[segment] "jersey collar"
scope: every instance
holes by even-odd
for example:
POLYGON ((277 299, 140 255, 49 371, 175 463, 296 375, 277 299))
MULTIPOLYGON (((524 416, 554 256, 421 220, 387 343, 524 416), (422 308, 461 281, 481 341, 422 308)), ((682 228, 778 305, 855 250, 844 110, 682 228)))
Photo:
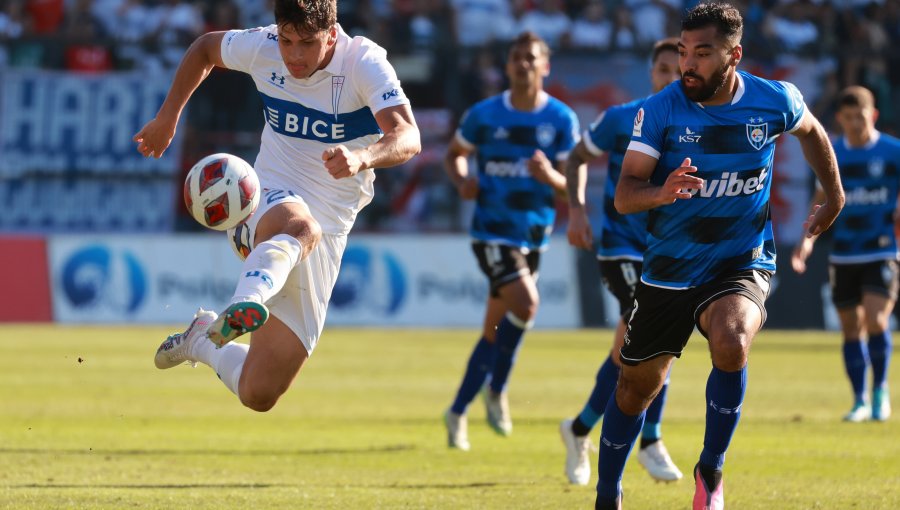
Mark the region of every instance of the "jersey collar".
MULTIPOLYGON (((545 91, 541 90, 538 95, 537 100, 537 106, 529 113, 535 113, 539 112, 545 108, 549 99, 549 94, 545 91)), ((503 103, 506 108, 511 111, 522 111, 514 108, 511 102, 511 90, 507 90, 503 92, 502 97, 503 103)))
POLYGON ((881 134, 879 130, 874 130, 873 134, 870 140, 864 146, 860 147, 854 147, 850 145, 848 140, 846 136, 843 136, 843 143, 844 147, 848 150, 868 150, 875 146, 879 140, 881 134))

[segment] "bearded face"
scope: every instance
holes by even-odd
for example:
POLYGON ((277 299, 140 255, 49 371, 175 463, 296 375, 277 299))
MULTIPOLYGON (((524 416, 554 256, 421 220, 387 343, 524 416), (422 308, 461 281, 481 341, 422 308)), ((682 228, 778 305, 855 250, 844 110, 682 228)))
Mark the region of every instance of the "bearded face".
POLYGON ((701 76, 695 71, 690 70, 682 73, 681 86, 685 94, 690 100, 701 103, 707 101, 720 91, 726 81, 729 65, 724 62, 706 77, 701 76))

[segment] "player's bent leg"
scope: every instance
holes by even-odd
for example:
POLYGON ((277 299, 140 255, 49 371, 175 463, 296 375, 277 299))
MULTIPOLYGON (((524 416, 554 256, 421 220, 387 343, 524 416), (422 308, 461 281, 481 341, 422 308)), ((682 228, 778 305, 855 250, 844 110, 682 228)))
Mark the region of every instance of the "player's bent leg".
POLYGON ((270 410, 277 402, 280 397, 290 386, 308 357, 306 349, 296 334, 276 316, 271 316, 266 324, 252 334, 250 348, 244 363, 239 382, 239 398, 245 406, 256 411, 263 412, 270 410))
POLYGON ((890 360, 892 353, 892 340, 889 325, 889 316, 894 307, 895 301, 887 296, 874 293, 863 293, 863 306, 865 310, 869 358, 872 370, 872 384, 871 419, 878 421, 887 420, 891 414, 889 392, 887 383, 890 360))
POLYGON ((495 345, 497 352, 488 388, 483 393, 488 423, 495 432, 503 436, 510 435, 513 427, 509 408, 506 386, 525 331, 531 328, 538 305, 538 296, 536 284, 532 276, 527 274, 504 285, 499 289, 502 306, 508 311, 497 325, 495 345))
POLYGON ((843 420, 847 422, 856 423, 867 421, 871 418, 871 406, 868 398, 867 383, 868 368, 870 363, 869 359, 868 344, 863 338, 865 329, 865 315, 863 306, 856 304, 838 307, 838 312, 843 336, 842 353, 845 371, 851 386, 853 401, 850 411, 844 415, 843 420))
POLYGON ((597 496, 597 507, 613 507, 621 497, 621 484, 626 462, 643 424, 645 410, 663 383, 672 359, 672 355, 662 355, 633 365, 623 364, 614 398, 609 399, 604 413, 599 448, 597 496))

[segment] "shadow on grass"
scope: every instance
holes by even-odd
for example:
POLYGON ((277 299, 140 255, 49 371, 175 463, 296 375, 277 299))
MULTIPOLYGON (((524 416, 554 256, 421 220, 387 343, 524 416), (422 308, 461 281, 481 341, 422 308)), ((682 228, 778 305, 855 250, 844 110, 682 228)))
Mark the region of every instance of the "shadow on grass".
POLYGON ((401 452, 415 450, 415 446, 411 444, 401 444, 362 448, 329 448, 298 450, 226 450, 154 449, 111 450, 105 449, 30 449, 0 448, 0 454, 28 454, 79 455, 139 456, 164 456, 168 455, 191 456, 291 456, 384 453, 401 452))
POLYGON ((150 489, 154 490, 161 489, 261 489, 288 486, 283 484, 264 484, 244 483, 222 484, 55 484, 49 483, 47 484, 32 484, 10 485, 9 488, 16 489, 150 489))

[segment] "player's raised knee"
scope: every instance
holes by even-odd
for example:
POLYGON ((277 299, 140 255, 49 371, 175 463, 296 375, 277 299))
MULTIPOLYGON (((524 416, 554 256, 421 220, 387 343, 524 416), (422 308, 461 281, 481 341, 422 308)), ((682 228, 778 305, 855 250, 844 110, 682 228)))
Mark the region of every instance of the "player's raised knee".
POLYGON ((247 391, 248 392, 241 392, 240 399, 242 404, 249 409, 259 412, 266 412, 272 409, 279 400, 280 394, 276 395, 276 394, 247 391))

